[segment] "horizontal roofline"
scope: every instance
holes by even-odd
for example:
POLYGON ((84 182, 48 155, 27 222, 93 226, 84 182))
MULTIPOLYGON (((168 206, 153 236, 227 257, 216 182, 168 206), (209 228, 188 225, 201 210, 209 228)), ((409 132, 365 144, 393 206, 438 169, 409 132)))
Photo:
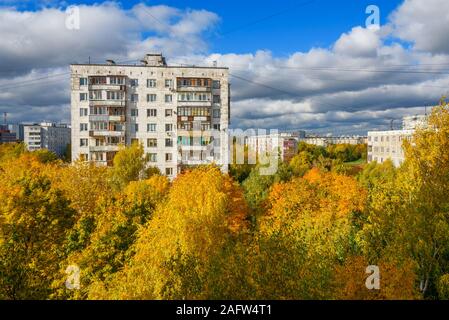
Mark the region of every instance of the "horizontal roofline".
POLYGON ((229 67, 216 67, 210 66, 212 67, 202 66, 172 66, 168 65, 164 66, 156 66, 138 65, 118 64, 112 64, 114 65, 106 64, 89 64, 73 63, 69 65, 72 66, 95 66, 116 67, 135 67, 156 68, 191 68, 212 69, 218 69, 229 70, 229 67))

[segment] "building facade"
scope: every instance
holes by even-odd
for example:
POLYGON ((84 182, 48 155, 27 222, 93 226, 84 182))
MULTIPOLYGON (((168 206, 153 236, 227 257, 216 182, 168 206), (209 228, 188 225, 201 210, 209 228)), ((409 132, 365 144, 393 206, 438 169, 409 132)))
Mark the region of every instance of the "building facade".
POLYGON ((24 142, 29 151, 33 151, 41 149, 47 149, 55 153, 60 157, 64 155, 71 142, 71 132, 70 127, 66 124, 61 124, 42 122, 43 123, 27 124, 19 124, 18 129, 18 134, 19 140, 24 142))
POLYGON ((368 154, 367 159, 368 163, 375 161, 379 163, 382 163, 389 159, 390 159, 396 167, 400 166, 405 159, 404 152, 402 145, 403 141, 406 139, 410 140, 413 134, 414 130, 391 130, 389 131, 374 131, 368 132, 368 154))
POLYGON ((367 142, 367 137, 359 136, 334 136, 326 137, 314 136, 310 136, 303 139, 301 140, 309 144, 319 146, 325 147, 329 145, 336 144, 350 144, 352 145, 363 144, 367 142))
POLYGON ((410 141, 416 129, 421 128, 427 128, 427 115, 417 115, 415 116, 408 116, 403 118, 403 130, 373 131, 368 132, 368 155, 367 157, 368 163, 375 161, 379 163, 383 163, 389 158, 397 168, 404 162, 405 158, 403 147, 403 141, 408 140, 410 141))
POLYGON ((280 159, 285 162, 289 162, 296 154, 298 149, 298 141, 305 136, 305 131, 298 131, 296 132, 286 132, 276 133, 264 135, 254 135, 247 137, 246 142, 248 146, 249 150, 255 151, 257 155, 265 154, 269 154, 273 152, 278 152, 280 159))
POLYGON ((147 156, 149 166, 157 167, 164 174, 173 178, 186 167, 210 163, 217 163, 225 173, 228 169, 229 157, 227 129, 229 125, 230 103, 230 92, 228 78, 228 68, 212 67, 188 67, 168 66, 162 54, 148 54, 140 65, 120 65, 110 61, 106 64, 71 64, 71 112, 72 134, 72 161, 79 160, 92 161, 101 165, 111 165, 114 157, 121 145, 129 145, 135 142, 141 143, 147 156))
POLYGON ((16 133, 11 131, 9 127, 6 125, 0 125, 0 144, 3 143, 12 143, 17 141, 17 137, 16 133))

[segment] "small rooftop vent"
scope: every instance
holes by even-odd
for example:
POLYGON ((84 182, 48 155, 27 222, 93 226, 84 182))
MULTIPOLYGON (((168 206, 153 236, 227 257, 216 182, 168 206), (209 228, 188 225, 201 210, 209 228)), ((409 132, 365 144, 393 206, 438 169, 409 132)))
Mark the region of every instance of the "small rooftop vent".
POLYGON ((114 60, 109 59, 105 61, 108 63, 106 64, 111 65, 115 65, 116 64, 114 60))

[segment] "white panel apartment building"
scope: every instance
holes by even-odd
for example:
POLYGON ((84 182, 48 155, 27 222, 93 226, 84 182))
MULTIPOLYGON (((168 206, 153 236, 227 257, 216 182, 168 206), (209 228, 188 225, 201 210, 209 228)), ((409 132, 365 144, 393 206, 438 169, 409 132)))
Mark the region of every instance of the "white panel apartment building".
POLYGON ((411 140, 413 134, 416 128, 427 126, 427 116, 423 115, 419 115, 415 116, 408 116, 403 118, 403 130, 375 131, 368 132, 368 162, 375 161, 379 163, 383 163, 388 159, 392 160, 393 164, 397 167, 399 167, 405 159, 404 151, 402 147, 404 140, 411 140))
POLYGON ((140 65, 119 65, 109 60, 107 64, 71 64, 71 108, 72 130, 72 161, 79 159, 93 161, 102 165, 110 165, 121 144, 128 145, 136 141, 142 144, 149 160, 148 166, 158 167, 163 174, 174 177, 186 166, 214 163, 219 164, 225 173, 228 169, 228 133, 230 106, 230 93, 228 79, 228 68, 212 67, 188 67, 168 66, 161 54, 148 54, 140 65))
POLYGON ((30 152, 44 148, 56 153, 59 157, 63 156, 67 148, 71 142, 71 128, 66 124, 61 124, 42 122, 43 123, 29 124, 19 124, 18 131, 19 140, 23 141, 30 152))

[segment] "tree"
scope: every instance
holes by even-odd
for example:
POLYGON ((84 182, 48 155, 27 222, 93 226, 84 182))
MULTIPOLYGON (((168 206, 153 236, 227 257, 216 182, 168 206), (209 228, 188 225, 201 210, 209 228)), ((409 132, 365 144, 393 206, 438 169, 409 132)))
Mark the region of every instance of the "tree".
POLYGON ((149 299, 199 299, 207 296, 211 284, 206 282, 213 257, 219 254, 227 242, 246 228, 246 217, 247 213, 241 192, 229 177, 222 175, 218 168, 208 166, 199 168, 182 174, 175 180, 165 203, 158 208, 149 222, 139 233, 134 249, 135 254, 129 263, 108 282, 98 282, 91 290, 90 298, 149 299))
POLYGON ((334 298, 341 300, 406 300, 419 299, 420 295, 415 285, 416 277, 415 270, 415 266, 412 260, 408 260, 403 263, 399 263, 392 261, 377 261, 375 265, 379 268, 380 284, 379 289, 368 289, 366 286, 366 281, 369 274, 366 273, 366 268, 371 265, 363 256, 351 256, 346 260, 344 264, 336 268, 334 279, 334 298))
POLYGON ((88 246, 80 251, 73 252, 61 266, 60 278, 52 284, 57 290, 57 297, 86 298, 92 283, 96 281, 106 281, 124 266, 135 253, 130 248, 135 242, 138 230, 150 219, 157 205, 163 201, 169 188, 169 182, 166 177, 155 175, 146 180, 130 182, 123 192, 113 197, 103 199, 97 204, 99 213, 96 218, 95 229, 92 233, 88 246), (67 290, 64 285, 66 276, 64 270, 70 265, 77 265, 80 269, 81 290, 67 290))
POLYGON ((329 289, 332 282, 332 272, 336 264, 343 260, 349 250, 349 236, 351 229, 351 219, 353 214, 364 210, 366 194, 353 178, 330 173, 323 173, 316 169, 312 169, 304 178, 295 178, 291 181, 274 185, 269 197, 269 212, 261 218, 253 250, 257 254, 249 256, 251 260, 248 267, 255 293, 255 298, 272 299, 307 299, 330 298, 332 293, 329 289))
POLYGON ((50 285, 56 271, 58 262, 64 255, 62 248, 68 232, 74 223, 74 211, 69 207, 69 203, 61 191, 54 187, 48 173, 54 167, 40 163, 33 155, 25 154, 17 159, 11 159, 5 163, 0 172, 0 231, 0 297, 8 299, 47 299, 51 291, 50 285))
POLYGON ((143 173, 145 168, 146 162, 144 155, 144 151, 142 145, 138 143, 133 143, 129 148, 122 147, 119 151, 115 156, 113 162, 113 168, 111 172, 111 179, 115 187, 119 190, 123 189, 128 183, 132 181, 136 181, 143 177, 143 173))

